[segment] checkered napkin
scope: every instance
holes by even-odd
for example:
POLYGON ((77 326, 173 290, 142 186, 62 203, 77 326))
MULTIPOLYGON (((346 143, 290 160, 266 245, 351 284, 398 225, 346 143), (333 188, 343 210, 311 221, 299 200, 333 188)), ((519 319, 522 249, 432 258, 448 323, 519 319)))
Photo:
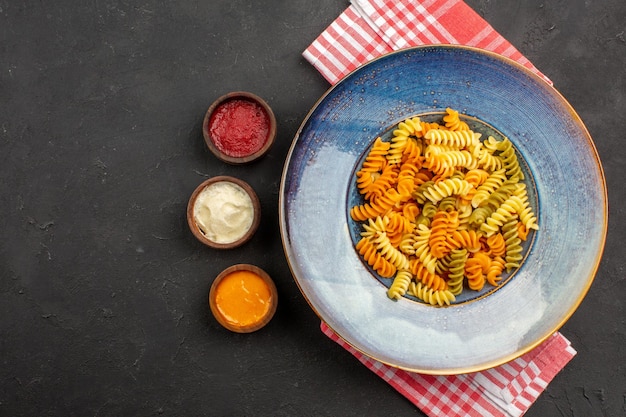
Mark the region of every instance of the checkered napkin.
POLYGON ((350 6, 303 52, 303 56, 318 69, 332 85, 362 64, 383 54, 407 47, 434 44, 459 44, 489 50, 516 61, 552 84, 542 73, 511 44, 464 2, 459 0, 351 0, 350 6))
MULTIPOLYGON (((303 52, 304 56, 332 85, 359 66, 383 54, 407 47, 431 44, 460 44, 489 50, 514 60, 526 67, 551 84, 550 80, 539 71, 516 49, 473 10, 461 0, 352 0, 350 6, 303 52)), ((477 373, 446 376, 425 375, 409 372, 385 365, 357 351, 336 335, 323 321, 320 328, 327 336, 342 346, 429 416, 465 417, 469 416, 492 417, 522 416, 562 368, 572 359, 576 352, 565 337, 557 332, 533 350, 506 364, 477 373)))

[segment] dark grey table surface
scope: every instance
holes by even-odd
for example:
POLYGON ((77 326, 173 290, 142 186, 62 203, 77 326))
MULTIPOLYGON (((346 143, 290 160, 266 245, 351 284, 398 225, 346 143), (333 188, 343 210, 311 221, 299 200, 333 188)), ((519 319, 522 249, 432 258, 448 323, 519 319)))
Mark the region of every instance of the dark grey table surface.
MULTIPOLYGON (((419 410, 320 332, 318 318, 305 302, 290 273, 281 244, 278 220, 278 191, 284 159, 299 124, 329 85, 300 54, 348 4, 346 0, 234 1, 22 1, 0 1, 0 416, 350 416, 373 415, 422 416, 419 410), (263 212, 261 227, 248 245, 231 251, 212 251, 195 240, 185 224, 185 208, 191 192, 204 179, 222 173, 246 179, 259 193, 263 212), (204 147, 200 124, 210 101, 231 90, 249 90, 265 97, 276 113, 280 130, 275 145, 263 160, 245 167, 222 164, 204 147), (218 326, 205 302, 211 281, 224 267, 241 262, 254 263, 271 273, 277 285, 280 303, 275 317, 265 329, 249 335, 233 334, 218 326)), ((596 278, 583 303, 561 330, 579 352, 528 411, 527 416, 626 416, 626 351, 624 243, 626 236, 624 176, 626 115, 626 3, 622 0, 532 0, 526 1, 468 0, 469 4, 545 73, 581 116, 594 139, 605 169, 610 201, 608 240, 596 278)))

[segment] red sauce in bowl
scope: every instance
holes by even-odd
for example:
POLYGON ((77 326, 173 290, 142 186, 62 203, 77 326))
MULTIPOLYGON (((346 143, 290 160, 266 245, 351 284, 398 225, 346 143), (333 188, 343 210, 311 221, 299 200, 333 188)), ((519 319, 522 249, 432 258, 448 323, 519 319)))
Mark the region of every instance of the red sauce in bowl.
POLYGON ((208 130, 215 147, 225 155, 235 158, 245 157, 260 151, 269 139, 270 129, 270 117, 262 106, 255 101, 244 98, 233 98, 218 105, 211 115, 208 122, 208 130))

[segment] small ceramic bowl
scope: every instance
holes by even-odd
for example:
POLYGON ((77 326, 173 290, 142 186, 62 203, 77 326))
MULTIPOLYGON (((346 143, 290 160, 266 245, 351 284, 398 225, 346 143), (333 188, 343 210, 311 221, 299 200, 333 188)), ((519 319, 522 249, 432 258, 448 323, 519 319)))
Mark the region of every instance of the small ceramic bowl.
POLYGON ((220 97, 212 103, 204 117, 202 131, 207 146, 216 157, 225 162, 232 164, 243 164, 259 159, 267 153, 275 141, 277 125, 275 116, 271 108, 261 97, 248 92, 239 91, 229 93, 220 97))
POLYGON ((217 276, 210 288, 208 300, 210 308, 214 317, 222 326, 231 331, 239 333, 249 333, 261 329, 271 320, 277 310, 278 296, 276 287, 270 276, 263 270, 255 265, 247 264, 236 264, 225 269, 217 276))
POLYGON ((189 200, 187 208, 187 222, 192 233, 199 241, 208 246, 217 249, 230 249, 240 246, 249 241, 259 226, 261 214, 260 202, 257 195, 251 186, 243 180, 230 176, 217 176, 208 179, 201 183, 193 192, 189 200))

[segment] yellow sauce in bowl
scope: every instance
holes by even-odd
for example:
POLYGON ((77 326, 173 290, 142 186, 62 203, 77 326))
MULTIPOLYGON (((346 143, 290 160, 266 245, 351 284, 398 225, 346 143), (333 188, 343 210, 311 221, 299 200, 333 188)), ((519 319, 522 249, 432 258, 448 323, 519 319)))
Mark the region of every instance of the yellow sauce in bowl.
POLYGON ((232 331, 243 333, 255 331, 267 324, 272 317, 276 309, 277 296, 275 286, 267 274, 259 268, 246 265, 237 265, 228 268, 217 277, 211 288, 209 299, 210 306, 214 316, 223 326, 232 331))

